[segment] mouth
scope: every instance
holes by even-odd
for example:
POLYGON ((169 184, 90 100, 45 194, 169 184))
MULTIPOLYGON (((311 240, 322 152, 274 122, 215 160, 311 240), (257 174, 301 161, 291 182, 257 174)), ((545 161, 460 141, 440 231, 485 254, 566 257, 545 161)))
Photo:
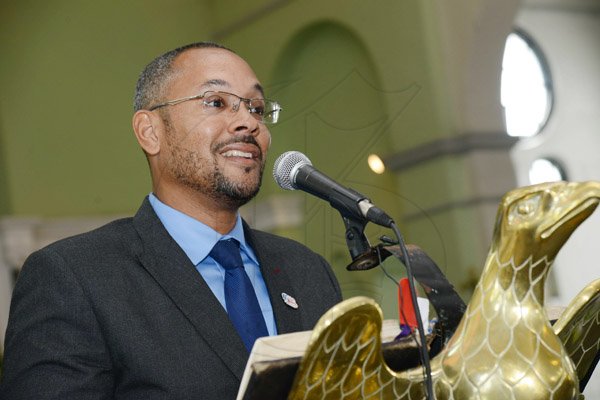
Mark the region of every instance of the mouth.
POLYGON ((236 140, 232 142, 219 145, 216 153, 229 160, 245 163, 254 162, 262 162, 262 151, 252 136, 250 139, 236 140))
POLYGON ((220 154, 224 157, 229 158, 236 157, 240 157, 248 159, 252 159, 257 157, 251 152, 245 152, 241 150, 229 150, 222 153, 220 154))
POLYGON ((570 210, 551 226, 543 231, 540 238, 545 239, 551 236, 558 229, 571 221, 580 220, 574 225, 573 229, 577 226, 591 214, 600 202, 600 197, 593 197, 586 200, 577 206, 570 210))

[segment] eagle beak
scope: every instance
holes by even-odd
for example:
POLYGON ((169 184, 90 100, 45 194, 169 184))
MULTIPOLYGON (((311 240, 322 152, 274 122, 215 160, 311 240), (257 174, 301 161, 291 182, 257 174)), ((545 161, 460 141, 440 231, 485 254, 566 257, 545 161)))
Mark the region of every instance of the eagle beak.
POLYGON ((551 225, 543 230, 541 234, 541 239, 546 239, 553 235, 558 231, 563 231, 568 236, 586 219, 590 216, 600 202, 600 182, 590 181, 591 182, 573 183, 569 183, 566 190, 563 188, 555 194, 555 202, 559 203, 555 210, 556 215, 548 220, 554 221, 551 225))

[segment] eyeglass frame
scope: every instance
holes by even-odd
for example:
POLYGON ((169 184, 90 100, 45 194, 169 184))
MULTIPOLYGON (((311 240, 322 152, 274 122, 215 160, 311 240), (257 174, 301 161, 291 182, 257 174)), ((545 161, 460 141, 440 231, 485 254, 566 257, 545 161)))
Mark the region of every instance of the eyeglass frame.
MULTIPOLYGON (((208 93, 224 94, 236 97, 238 100, 237 105, 232 105, 231 109, 236 113, 239 109, 241 102, 245 103, 248 110, 251 114, 261 115, 254 112, 249 103, 255 100, 260 100, 274 104, 274 109, 270 113, 283 111, 283 109, 280 104, 276 101, 264 98, 245 98, 229 92, 222 91, 208 90, 199 95, 195 95, 171 100, 153 106, 148 109, 149 112, 167 106, 176 105, 187 101, 203 99, 206 95, 208 93)), ((265 122, 262 115, 260 121, 261 123, 276 124, 279 118, 274 122, 265 122)))

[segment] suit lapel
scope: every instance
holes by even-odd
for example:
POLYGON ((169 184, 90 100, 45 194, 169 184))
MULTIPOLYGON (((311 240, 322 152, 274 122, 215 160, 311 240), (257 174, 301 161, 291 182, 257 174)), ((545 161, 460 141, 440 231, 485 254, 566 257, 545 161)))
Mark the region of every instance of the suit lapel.
POLYGON ((303 330, 302 314, 299 309, 295 309, 286 304, 282 298, 282 294, 286 294, 294 298, 298 298, 293 287, 288 275, 285 270, 284 265, 289 264, 289 259, 286 263, 285 256, 281 252, 270 243, 259 240, 252 230, 244 223, 245 238, 254 250, 259 262, 262 275, 268 290, 277 326, 278 334, 293 332, 303 330))
POLYGON ((143 248, 139 256, 141 262, 144 267, 192 324, 208 345, 222 360, 237 378, 241 379, 248 356, 247 351, 229 319, 226 312, 196 269, 184 252, 171 237, 163 226, 146 198, 134 219, 134 225, 142 241, 143 248))

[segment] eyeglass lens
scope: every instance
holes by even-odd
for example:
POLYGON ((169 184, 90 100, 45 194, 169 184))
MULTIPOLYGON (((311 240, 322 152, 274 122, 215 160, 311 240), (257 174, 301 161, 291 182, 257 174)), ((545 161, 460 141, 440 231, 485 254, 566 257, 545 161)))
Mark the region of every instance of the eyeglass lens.
POLYGON ((249 112, 257 119, 266 123, 276 123, 278 119, 280 109, 279 105, 275 102, 263 99, 246 99, 230 93, 209 91, 204 93, 202 97, 202 102, 206 112, 216 113, 226 109, 231 109, 237 112, 242 102, 246 103, 249 112))

